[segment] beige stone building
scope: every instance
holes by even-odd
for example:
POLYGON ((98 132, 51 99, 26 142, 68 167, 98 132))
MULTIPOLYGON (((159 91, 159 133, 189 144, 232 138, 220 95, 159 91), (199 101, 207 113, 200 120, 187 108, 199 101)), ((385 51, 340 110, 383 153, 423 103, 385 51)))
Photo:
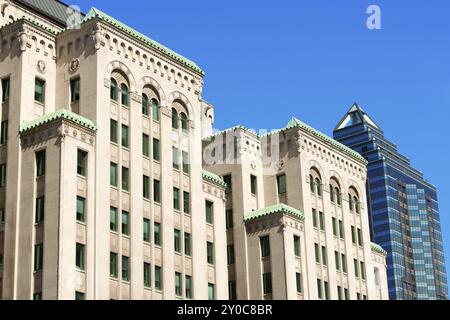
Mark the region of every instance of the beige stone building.
POLYGON ((387 297, 384 252, 370 244, 365 199, 365 162, 339 144, 294 122, 289 129, 280 131, 280 158, 274 167, 264 161, 262 141, 279 135, 258 136, 240 127, 226 132, 238 134, 231 147, 238 152, 240 163, 211 162, 202 158, 224 132, 211 139, 215 108, 202 99, 203 72, 196 64, 96 9, 92 9, 85 15, 79 15, 58 0, 0 0, 0 101, 1 105, 0 174, 0 299, 264 299, 309 299, 342 297, 378 299, 387 297), (337 270, 334 260, 335 251, 344 258, 348 271, 337 270), (337 188, 341 205, 329 200, 329 185, 337 188), (342 238, 333 235, 334 219, 342 222, 342 238), (347 192, 357 199, 352 211, 345 196, 347 192), (352 243, 352 227, 362 242, 360 246, 352 243), (354 258, 362 272, 357 276, 352 268, 354 258), (320 260, 315 262, 314 243, 318 246, 320 260), (318 190, 309 191, 309 182, 318 190), (317 216, 313 222, 313 208, 317 216))
POLYGON ((293 118, 284 129, 267 134, 259 135, 241 126, 217 133, 204 141, 205 168, 223 177, 227 184, 226 199, 227 249, 230 297, 240 299, 388 299, 385 257, 385 252, 378 246, 370 242, 368 218, 366 207, 366 161, 360 155, 298 120, 293 118))

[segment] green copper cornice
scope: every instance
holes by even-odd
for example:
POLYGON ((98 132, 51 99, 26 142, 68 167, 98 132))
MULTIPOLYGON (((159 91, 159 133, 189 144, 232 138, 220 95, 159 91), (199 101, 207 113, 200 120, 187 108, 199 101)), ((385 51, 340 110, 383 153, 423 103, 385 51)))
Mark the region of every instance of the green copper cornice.
POLYGON ((221 187, 226 188, 226 184, 223 179, 219 176, 213 173, 203 169, 202 172, 202 179, 213 183, 221 187))
POLYGON ((383 255, 387 255, 387 252, 379 245, 375 243, 371 242, 371 250, 374 252, 379 253, 383 255))
POLYGON ((204 71, 195 63, 172 50, 153 40, 141 33, 128 26, 116 19, 97 9, 97 8, 92 7, 83 20, 83 23, 92 19, 97 18, 123 31, 137 40, 142 42, 150 46, 160 52, 183 64, 188 68, 203 76, 205 75, 204 71))
POLYGON ((59 119, 64 119, 72 122, 82 126, 90 130, 95 131, 98 129, 94 121, 91 120, 70 111, 62 108, 33 120, 32 121, 24 122, 20 125, 20 131, 19 129, 20 135, 28 131, 36 128, 43 125, 59 119))
POLYGON ((271 206, 267 207, 250 212, 246 213, 244 217, 244 221, 249 221, 257 219, 271 214, 282 213, 292 217, 304 220, 304 213, 299 210, 296 209, 281 203, 271 206))

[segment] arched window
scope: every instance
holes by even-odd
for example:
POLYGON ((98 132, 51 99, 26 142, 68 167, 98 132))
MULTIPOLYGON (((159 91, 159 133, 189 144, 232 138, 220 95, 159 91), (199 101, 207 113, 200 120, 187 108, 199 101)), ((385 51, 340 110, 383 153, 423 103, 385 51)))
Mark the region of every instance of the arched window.
POLYGON ((352 196, 349 192, 348 196, 349 206, 350 211, 353 211, 353 201, 352 196))
POLYGON ((315 182, 317 193, 318 196, 322 196, 322 193, 321 182, 319 178, 317 178, 316 177, 315 182))
POLYGON ((158 121, 160 121, 158 106, 158 101, 156 99, 152 99, 152 116, 153 120, 158 121))
POLYGON ((340 190, 338 187, 335 187, 335 193, 337 201, 337 204, 340 205, 342 204, 342 202, 340 190))
POLYGON ((172 108, 172 128, 174 129, 178 129, 178 114, 175 108, 172 108))
POLYGON ((315 193, 314 183, 314 179, 312 175, 309 176, 310 182, 310 191, 313 193, 315 193))
POLYGON ((188 121, 187 116, 183 111, 181 114, 181 125, 183 130, 188 130, 188 121))
POLYGON ((360 212, 360 204, 359 199, 355 196, 354 195, 353 200, 355 207, 356 213, 359 214, 360 212))
POLYGON ((122 83, 121 86, 121 101, 122 105, 127 106, 129 106, 129 100, 128 89, 127 85, 126 85, 122 83))
POLYGON ((332 184, 329 185, 330 195, 330 200, 333 204, 335 201, 335 193, 334 188, 332 184))
POLYGON ((113 78, 111 78, 110 93, 110 99, 116 101, 117 101, 118 97, 117 92, 117 81, 113 78))
POLYGON ((149 100, 147 95, 145 94, 143 94, 142 97, 142 111, 143 115, 144 115, 148 116, 149 114, 149 109, 148 111, 149 104, 149 100))

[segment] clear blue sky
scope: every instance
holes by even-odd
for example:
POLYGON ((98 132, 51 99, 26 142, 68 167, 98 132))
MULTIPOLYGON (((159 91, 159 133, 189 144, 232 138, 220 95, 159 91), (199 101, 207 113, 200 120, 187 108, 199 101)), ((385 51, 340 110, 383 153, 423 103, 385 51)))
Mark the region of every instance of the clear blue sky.
POLYGON ((387 138, 398 144, 400 152, 411 158, 414 166, 425 173, 426 178, 437 186, 447 261, 450 265, 450 176, 448 167, 450 156, 450 2, 446 0, 290 0, 267 1, 263 0, 207 0, 177 1, 161 0, 141 1, 135 0, 119 1, 71 0, 86 12, 93 5, 196 62, 206 71, 204 98, 216 106, 216 128, 222 129, 239 124, 256 129, 271 129, 284 126, 292 115, 331 136, 334 127, 353 102, 357 101, 384 130, 387 138), (380 5, 382 15, 382 30, 366 29, 366 9, 371 4, 380 5))

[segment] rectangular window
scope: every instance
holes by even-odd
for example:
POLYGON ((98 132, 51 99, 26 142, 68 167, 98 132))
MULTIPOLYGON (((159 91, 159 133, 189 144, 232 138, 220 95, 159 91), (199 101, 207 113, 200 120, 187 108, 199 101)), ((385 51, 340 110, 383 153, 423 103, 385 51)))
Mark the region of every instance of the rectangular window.
POLYGON ((161 224, 156 222, 154 224, 154 244, 158 246, 161 246, 161 224))
POLYGON ((153 138, 153 159, 157 161, 160 161, 160 140, 153 138))
POLYGON ((150 179, 149 177, 144 175, 143 178, 143 197, 146 199, 150 199, 150 179))
POLYGON ((207 260, 208 264, 214 264, 214 248, 213 243, 209 242, 207 242, 207 260))
POLYGON ((185 174, 189 174, 190 172, 190 166, 189 153, 184 151, 182 151, 182 157, 183 167, 183 171, 185 174))
POLYGON ((357 230, 358 242, 359 246, 363 246, 363 243, 362 230, 358 228, 357 230))
POLYGON ((319 250, 320 252, 319 245, 317 244, 315 244, 315 259, 316 263, 320 263, 320 254, 319 250))
POLYGON ((174 187, 173 190, 173 206, 174 210, 180 211, 180 191, 179 189, 174 187))
POLYGON ((188 275, 185 275, 185 295, 187 299, 192 299, 192 277, 188 275))
POLYGON ((129 264, 129 257, 126 256, 122 256, 122 280, 125 281, 130 281, 129 264))
POLYGON ((215 300, 215 288, 214 284, 208 283, 208 300, 215 300))
POLYGON ((182 295, 182 291, 181 276, 182 276, 181 273, 175 272, 175 292, 176 296, 180 296, 182 295))
POLYGON ((8 120, 5 120, 1 122, 1 129, 0 144, 6 144, 8 139, 8 120))
POLYGON ((343 221, 340 220, 339 223, 339 230, 340 238, 343 239, 344 239, 344 228, 343 221))
POLYGON ((324 285, 325 299, 328 300, 330 299, 329 284, 327 281, 324 281, 324 285))
POLYGON ((160 266, 155 266, 155 289, 158 290, 162 290, 162 270, 160 266))
POLYGON ((35 87, 34 100, 37 102, 44 104, 45 102, 45 81, 37 78, 35 80, 35 87))
POLYGON ((313 226, 315 228, 319 227, 318 226, 317 215, 316 209, 313 208, 312 210, 313 226))
POLYGON ((145 262, 144 263, 143 267, 144 281, 144 286, 148 288, 151 287, 151 266, 149 263, 145 262))
POLYGON ((344 296, 345 300, 349 300, 349 298, 348 289, 346 288, 344 288, 344 296))
POLYGON ((181 253, 181 234, 180 230, 175 229, 174 232, 174 248, 175 252, 180 253, 181 253))
POLYGON ((129 213, 126 211, 122 211, 122 216, 121 231, 123 235, 129 236, 130 232, 129 227, 129 213))
POLYGON ((42 150, 35 153, 36 160, 36 176, 39 177, 44 176, 46 171, 46 150, 42 150))
POLYGON ((214 204, 213 202, 209 201, 206 200, 205 204, 206 210, 205 214, 206 216, 206 222, 210 224, 213 224, 213 220, 214 204))
POLYGON ((361 277, 364 281, 366 278, 365 266, 364 262, 360 262, 360 271, 361 277))
POLYGON ((78 243, 76 245, 76 267, 80 270, 85 270, 85 245, 78 243))
POLYGON ((174 147, 172 147, 172 154, 173 168, 179 170, 180 161, 179 160, 179 152, 178 148, 174 147))
POLYGON ((121 141, 122 146, 126 148, 130 147, 129 146, 129 129, 127 125, 122 124, 121 129, 122 136, 121 141))
POLYGON ((129 191, 129 169, 125 167, 122 167, 122 190, 127 191, 129 191))
MULTIPOLYGON (((0 231, 3 231, 5 220, 5 210, 4 208, 0 208, 0 231)), ((2 262, 0 259, 0 263, 2 262)))
POLYGON ((110 277, 116 279, 118 276, 118 257, 116 253, 110 252, 110 277))
POLYGON ((0 167, 0 187, 5 187, 6 185, 6 164, 1 164, 0 167))
POLYGON ((184 235, 184 243, 185 255, 187 256, 191 256, 191 236, 190 234, 185 232, 184 235))
POLYGON ((318 297, 319 299, 323 299, 322 287, 322 283, 320 279, 317 279, 317 285, 318 297))
POLYGON ((339 272, 340 268, 340 257, 339 252, 335 251, 335 260, 336 270, 338 270, 339 272))
POLYGON ((233 220, 233 210, 231 209, 227 209, 226 212, 226 228, 228 229, 233 228, 234 223, 233 220))
POLYGON ((113 231, 117 231, 117 209, 118 208, 110 207, 110 230, 113 231))
POLYGON ((79 149, 78 148, 77 155, 77 174, 81 176, 86 177, 87 171, 87 159, 88 153, 79 149))
POLYGON ((236 281, 228 281, 229 296, 229 300, 236 300, 237 298, 236 285, 236 281))
POLYGON ((71 100, 71 103, 78 102, 80 99, 80 79, 78 78, 74 79, 71 79, 70 82, 71 100))
POLYGON ((322 246, 322 264, 326 266, 327 264, 327 256, 326 247, 324 246, 322 246))
POLYGON ((81 222, 85 222, 85 198, 78 196, 77 197, 77 208, 76 215, 77 221, 81 222))
POLYGON ((116 164, 112 162, 110 164, 110 185, 116 187, 117 187, 117 164, 116 164))
POLYGON ((114 143, 117 143, 118 141, 118 137, 117 130, 118 124, 116 120, 111 119, 110 122, 110 141, 114 143))
POLYGON ((337 222, 335 217, 332 217, 332 222, 333 236, 337 236, 337 222))
POLYGON ((300 237, 298 236, 294 236, 294 253, 296 257, 300 257, 300 237))
POLYGON ((154 178, 153 183, 154 201, 154 202, 159 203, 161 202, 160 184, 161 184, 159 180, 155 180, 154 178))
POLYGON ((277 176, 277 185, 278 195, 281 195, 286 194, 286 175, 284 174, 282 175, 277 176))
POLYGON ((142 134, 142 148, 143 156, 148 157, 149 157, 150 153, 149 138, 150 137, 146 134, 142 134))
POLYGON ((86 299, 85 294, 85 293, 80 292, 76 291, 75 294, 75 300, 77 301, 81 301, 86 299))
POLYGON ((261 256, 262 258, 271 256, 270 255, 270 240, 269 236, 262 236, 261 238, 260 236, 260 240, 261 256))
MULTIPOLYGON (((45 197, 40 197, 36 199, 36 206, 35 211, 36 209, 35 216, 35 223, 41 223, 44 221, 45 203, 45 197)), ((0 222, 1 224, 1 220, 0 222)))
POLYGON ((342 300, 342 287, 338 286, 337 285, 337 290, 338 300, 342 300))
POLYGON ((356 244, 356 240, 355 227, 353 226, 351 226, 351 231, 352 243, 355 244, 356 244))
POLYGON ((300 273, 296 273, 296 285, 297 293, 302 293, 303 289, 302 288, 302 280, 301 275, 300 273))
POLYGON ((183 212, 187 214, 190 214, 190 193, 185 191, 183 193, 183 212))
POLYGON ((1 80, 2 90, 2 102, 5 102, 9 100, 10 92, 10 80, 9 78, 5 78, 1 80))
POLYGON ((34 258, 34 271, 41 271, 43 267, 43 244, 37 244, 39 245, 35 245, 34 258))
POLYGON ((342 270, 345 274, 347 271, 347 265, 346 256, 345 254, 341 254, 342 268, 342 270))
POLYGON ((33 296, 33 300, 35 301, 42 300, 42 292, 37 292, 39 293, 34 293, 33 296))
POLYGON ((230 175, 227 175, 223 176, 223 179, 226 184, 226 186, 225 193, 228 194, 232 192, 232 176, 230 175))
POLYGON ((257 177, 253 175, 250 176, 251 189, 251 193, 252 195, 256 195, 257 193, 257 177))
POLYGON ((271 294, 272 292, 272 279, 270 271, 269 273, 264 273, 263 276, 263 292, 266 296, 266 294, 271 294))
POLYGON ((150 242, 150 220, 146 218, 144 218, 143 221, 143 241, 146 242, 150 242))
POLYGON ((227 245, 227 261, 228 265, 234 264, 235 262, 235 258, 234 245, 227 245))
POLYGON ((359 278, 359 267, 358 262, 355 258, 354 260, 354 267, 355 277, 358 278, 359 278))
POLYGON ((321 230, 325 230, 324 217, 324 216, 323 212, 319 212, 319 218, 320 228, 321 230))

